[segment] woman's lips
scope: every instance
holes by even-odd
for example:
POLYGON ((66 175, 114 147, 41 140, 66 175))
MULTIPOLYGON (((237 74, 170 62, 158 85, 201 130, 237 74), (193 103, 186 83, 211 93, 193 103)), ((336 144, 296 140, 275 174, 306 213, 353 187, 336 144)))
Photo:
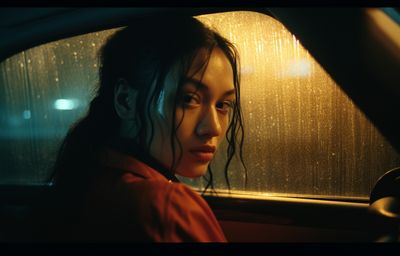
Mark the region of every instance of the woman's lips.
POLYGON ((206 163, 212 160, 215 152, 216 151, 216 147, 211 145, 202 145, 204 146, 195 147, 190 149, 189 151, 191 154, 197 161, 206 163))

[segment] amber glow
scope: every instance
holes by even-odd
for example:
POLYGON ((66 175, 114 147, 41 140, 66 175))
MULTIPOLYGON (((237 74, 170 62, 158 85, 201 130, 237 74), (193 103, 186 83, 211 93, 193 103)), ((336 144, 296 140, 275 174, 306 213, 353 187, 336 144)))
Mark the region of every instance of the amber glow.
MULTIPOLYGON (((400 160, 398 155, 340 88, 314 59, 295 37, 278 21, 266 15, 252 12, 232 12, 199 16, 198 19, 219 31, 236 45, 240 53, 242 77, 241 99, 244 114, 246 134, 245 156, 249 172, 248 187, 246 193, 284 195, 295 197, 332 198, 368 198, 371 187, 381 174, 399 164, 400 160)), ((243 169, 237 160, 230 170, 230 179, 235 192, 245 192, 243 169)), ((222 189, 226 188, 222 171, 225 155, 222 149, 213 165, 216 171, 217 188, 222 189)))

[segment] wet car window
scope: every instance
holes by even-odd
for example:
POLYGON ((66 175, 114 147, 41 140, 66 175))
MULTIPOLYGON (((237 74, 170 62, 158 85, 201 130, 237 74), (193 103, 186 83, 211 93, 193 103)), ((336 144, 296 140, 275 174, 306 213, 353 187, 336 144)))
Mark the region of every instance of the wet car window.
POLYGON ((2 170, 0 177, 0 184, 42 184, 46 182, 50 174, 59 145, 71 125, 86 113, 90 100, 93 96, 97 81, 97 72, 98 68, 97 51, 108 36, 115 31, 111 30, 98 33, 93 33, 50 43, 21 52, 4 61, 0 65, 0 105, 1 109, 0 116, 1 120, 0 137, 0 155, 2 170))
MULTIPOLYGON (((198 19, 215 28, 233 42, 239 50, 241 63, 241 97, 245 123, 245 137, 244 156, 248 171, 248 183, 246 188, 244 170, 239 161, 235 160, 229 171, 232 193, 241 193, 251 195, 268 195, 321 198, 367 199, 373 185, 382 174, 400 164, 400 157, 397 153, 324 70, 281 23, 269 16, 253 12, 230 12, 198 16, 198 19)), ((0 138, 1 184, 43 184, 49 176, 58 146, 71 124, 84 115, 96 87, 98 66, 97 51, 107 37, 116 31, 114 29, 61 40, 30 49, 11 57, 0 64, 0 115, 1 123, 0 138)), ((222 147, 213 163, 215 190, 224 192, 227 188, 223 173, 224 151, 222 147)), ((193 179, 181 178, 187 183, 200 189, 207 183, 202 179, 193 179)))

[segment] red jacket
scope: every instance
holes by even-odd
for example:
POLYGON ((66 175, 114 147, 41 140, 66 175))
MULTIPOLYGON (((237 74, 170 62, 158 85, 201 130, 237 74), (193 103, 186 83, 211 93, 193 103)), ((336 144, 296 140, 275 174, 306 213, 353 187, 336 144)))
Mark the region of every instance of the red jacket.
POLYGON ((101 157, 104 169, 92 185, 88 195, 83 214, 82 225, 76 230, 77 235, 93 239, 93 241, 126 241, 171 242, 227 242, 219 224, 210 208, 204 199, 186 185, 170 181, 158 172, 142 162, 132 157, 107 149, 101 157))

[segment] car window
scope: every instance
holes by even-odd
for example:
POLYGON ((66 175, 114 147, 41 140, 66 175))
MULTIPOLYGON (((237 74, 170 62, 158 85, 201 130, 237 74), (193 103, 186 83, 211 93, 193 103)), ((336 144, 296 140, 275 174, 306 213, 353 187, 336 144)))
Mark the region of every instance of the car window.
MULTIPOLYGON (((239 11, 204 15, 196 17, 215 29, 236 44, 240 54, 241 76, 241 97, 245 123, 245 134, 244 157, 248 172, 247 188, 245 185, 245 171, 239 160, 234 158, 229 174, 232 194, 350 199, 367 199, 373 185, 382 174, 400 164, 400 156, 324 70, 302 46, 300 42, 278 21, 267 15, 255 12, 239 11)), ((44 184, 49 176, 58 146, 70 126, 84 115, 97 85, 98 71, 97 51, 114 29, 66 39, 50 43, 24 51, 0 63, 0 99, 1 113, 0 147, 2 170, 0 177, 0 184, 44 184)), ((216 191, 223 192, 228 189, 222 171, 225 157, 222 146, 212 164, 216 191)), ((201 190, 206 184, 206 180, 181 178, 184 182, 201 190)))
POLYGON ((110 34, 116 30, 109 30, 98 33, 93 33, 50 43, 24 51, 3 61, 0 65, 0 105, 1 109, 0 148, 1 169, 0 184, 43 184, 48 180, 59 145, 66 134, 70 126, 86 113, 90 101, 94 94, 98 78, 97 72, 98 68, 97 53, 99 48, 110 34))

